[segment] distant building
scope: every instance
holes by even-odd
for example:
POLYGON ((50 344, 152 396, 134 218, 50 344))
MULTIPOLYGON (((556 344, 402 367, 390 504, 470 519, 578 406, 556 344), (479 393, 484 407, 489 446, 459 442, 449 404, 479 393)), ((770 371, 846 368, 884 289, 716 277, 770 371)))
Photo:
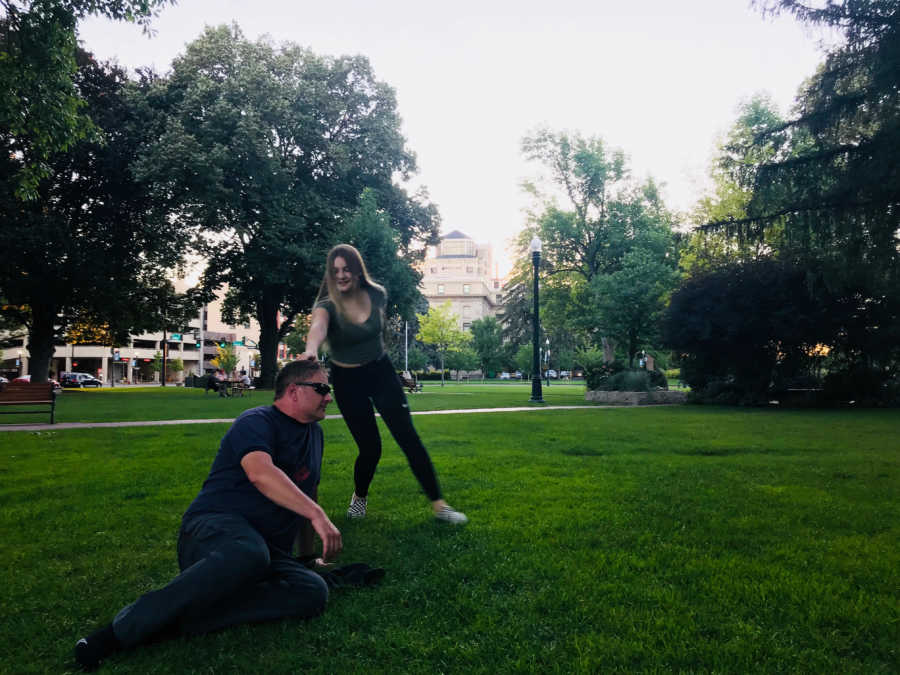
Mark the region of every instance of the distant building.
MULTIPOLYGON (((258 350, 259 328, 255 320, 243 325, 231 325, 224 323, 221 314, 224 289, 211 304, 205 305, 202 312, 192 320, 185 333, 167 333, 157 332, 131 336, 126 344, 113 348, 97 344, 66 344, 58 343, 50 363, 50 371, 57 379, 62 372, 84 372, 96 376, 105 383, 114 382, 146 383, 159 382, 161 374, 152 372, 150 365, 156 352, 166 348, 168 360, 181 358, 184 369, 181 373, 167 372, 169 382, 181 382, 186 375, 211 373, 215 368, 209 361, 217 356, 216 345, 225 342, 233 344, 239 360, 237 370, 258 371, 259 364, 251 364, 251 355, 258 350), (202 335, 203 349, 198 345, 202 335)), ((8 340, 12 345, 4 350, 4 360, 0 362, 0 372, 11 378, 28 372, 27 337, 15 337, 8 340)), ((184 290, 182 284, 176 283, 177 290, 184 290)))
POLYGON ((479 244, 462 232, 455 230, 441 238, 440 243, 432 249, 422 264, 422 292, 431 307, 441 305, 449 301, 453 311, 459 318, 460 328, 468 330, 474 320, 497 315, 501 307, 503 285, 493 268, 492 247, 487 244, 479 244))

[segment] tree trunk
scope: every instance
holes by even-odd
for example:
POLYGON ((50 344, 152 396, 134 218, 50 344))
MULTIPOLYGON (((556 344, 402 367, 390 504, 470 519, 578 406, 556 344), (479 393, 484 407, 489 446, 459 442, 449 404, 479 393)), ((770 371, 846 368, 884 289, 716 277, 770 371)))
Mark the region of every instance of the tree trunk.
POLYGON ((261 362, 260 384, 262 388, 273 388, 278 369, 277 365, 278 331, 277 319, 278 311, 278 304, 264 293, 263 299, 257 305, 257 319, 260 325, 260 332, 259 351, 261 362))
POLYGON ((441 355, 441 385, 443 388, 444 384, 444 358, 442 353, 441 355))
POLYGON ((50 305, 32 305, 32 320, 28 335, 29 371, 32 382, 47 382, 50 366, 50 362, 55 350, 54 339, 55 332, 54 328, 57 320, 57 307, 50 305))
POLYGON ((605 337, 601 338, 605 363, 612 363, 615 359, 615 347, 616 345, 615 340, 605 337))
POLYGON ((637 350, 639 345, 638 340, 638 335, 632 332, 629 336, 628 343, 629 368, 633 368, 634 357, 636 356, 637 350))

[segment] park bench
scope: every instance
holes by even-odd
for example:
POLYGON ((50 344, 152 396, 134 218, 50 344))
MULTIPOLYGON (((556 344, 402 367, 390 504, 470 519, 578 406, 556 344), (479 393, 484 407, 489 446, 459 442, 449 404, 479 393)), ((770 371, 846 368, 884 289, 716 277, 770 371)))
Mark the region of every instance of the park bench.
POLYGON ((54 423, 56 393, 52 382, 40 383, 13 382, 0 386, 0 406, 13 406, 15 410, 0 410, 0 414, 35 414, 50 413, 50 424, 54 423), (20 410, 19 407, 42 406, 41 410, 20 410))
POLYGON ((416 381, 407 371, 403 373, 399 374, 399 377, 404 388, 405 388, 411 393, 422 392, 422 384, 416 381))
POLYGON ((254 389, 255 391, 255 387, 251 385, 248 385, 237 382, 231 386, 231 396, 238 396, 242 397, 246 394, 247 396, 251 396, 254 389))

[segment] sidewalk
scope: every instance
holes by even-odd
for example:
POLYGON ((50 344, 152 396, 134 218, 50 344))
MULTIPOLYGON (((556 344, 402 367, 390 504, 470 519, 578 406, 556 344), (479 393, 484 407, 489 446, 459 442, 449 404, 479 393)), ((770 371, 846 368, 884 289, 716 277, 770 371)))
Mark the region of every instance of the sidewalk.
MULTIPOLYGON (((50 431, 75 429, 162 426, 193 424, 229 424, 233 422, 234 418, 216 419, 141 421, 66 423, 20 424, 4 425, 0 424, 0 431, 50 431)), ((412 416, 466 414, 477 413, 481 414, 487 413, 530 412, 557 410, 573 410, 627 408, 631 406, 522 406, 524 407, 461 409, 411 412, 412 416)), ((342 415, 327 415, 325 419, 341 419, 342 415)))

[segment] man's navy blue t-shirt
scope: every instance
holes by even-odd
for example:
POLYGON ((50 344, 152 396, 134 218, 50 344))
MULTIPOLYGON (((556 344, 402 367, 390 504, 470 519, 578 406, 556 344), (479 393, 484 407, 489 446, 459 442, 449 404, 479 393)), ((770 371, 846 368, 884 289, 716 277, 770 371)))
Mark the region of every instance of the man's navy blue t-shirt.
POLYGON ((317 422, 301 423, 271 405, 249 409, 239 416, 223 438, 209 474, 200 491, 183 516, 185 522, 197 515, 211 513, 226 513, 242 515, 261 534, 270 546, 289 553, 300 522, 300 516, 268 499, 249 480, 240 463, 244 456, 253 451, 263 451, 272 456, 273 461, 306 495, 313 495, 320 479, 323 448, 323 433, 317 422))

